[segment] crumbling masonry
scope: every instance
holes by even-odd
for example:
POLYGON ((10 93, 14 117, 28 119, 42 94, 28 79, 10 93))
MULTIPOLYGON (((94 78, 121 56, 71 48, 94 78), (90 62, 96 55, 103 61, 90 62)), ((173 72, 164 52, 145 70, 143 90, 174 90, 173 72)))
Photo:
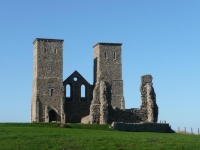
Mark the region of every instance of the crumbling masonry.
POLYGON ((70 75, 67 79, 63 81, 63 40, 55 39, 50 39, 36 38, 34 42, 34 68, 33 89, 31 109, 31 122, 52 122, 70 123, 105 124, 115 122, 135 123, 144 122, 157 122, 158 116, 158 107, 156 103, 156 97, 153 86, 152 79, 153 79, 151 75, 145 75, 141 77, 141 84, 140 88, 142 105, 137 109, 125 109, 125 102, 123 92, 123 88, 121 54, 121 43, 97 43, 94 47, 94 81, 92 85, 85 80, 80 73, 76 71, 70 75))

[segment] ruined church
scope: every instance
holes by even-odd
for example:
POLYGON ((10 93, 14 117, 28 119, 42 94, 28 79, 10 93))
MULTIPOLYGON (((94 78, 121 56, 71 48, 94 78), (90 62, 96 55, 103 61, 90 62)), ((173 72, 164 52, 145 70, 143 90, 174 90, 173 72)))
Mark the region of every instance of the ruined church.
POLYGON ((122 43, 97 43, 94 47, 93 84, 88 83, 82 75, 78 71, 74 71, 69 77, 63 80, 63 44, 64 40, 56 39, 52 39, 36 38, 33 43, 34 58, 32 98, 31 107, 31 122, 50 122, 73 123, 98 124, 106 124, 114 122, 136 123, 143 122, 150 122, 154 123, 157 122, 158 116, 158 107, 156 103, 156 95, 154 91, 152 80, 153 79, 151 75, 145 75, 141 77, 141 83, 140 87, 141 97, 141 104, 140 108, 130 109, 125 109, 125 102, 123 92, 122 67, 121 55, 122 47, 122 43), (84 93, 82 97, 81 90, 84 89, 84 93))

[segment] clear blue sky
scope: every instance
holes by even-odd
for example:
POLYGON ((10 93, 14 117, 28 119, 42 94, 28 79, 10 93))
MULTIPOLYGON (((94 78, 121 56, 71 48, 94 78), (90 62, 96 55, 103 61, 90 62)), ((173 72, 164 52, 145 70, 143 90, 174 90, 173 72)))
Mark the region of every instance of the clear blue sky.
POLYGON ((166 120, 176 131, 179 125, 182 129, 187 126, 188 131, 191 126, 196 130, 200 125, 200 119, 199 115, 200 105, 200 41, 200 0, 132 0, 127 1, 117 0, 59 0, 55 1, 51 0, 17 0, 0 0, 0 103, 0 122, 30 122, 30 113, 32 90, 33 68, 33 47, 32 43, 35 38, 55 38, 64 39, 64 63, 63 80, 76 70, 82 74, 89 83, 93 84, 93 50, 92 46, 99 42, 116 42, 123 43, 122 48, 122 57, 124 88, 124 93, 126 104, 126 108, 138 108, 141 104, 139 88, 140 84, 140 77, 145 74, 152 74, 154 86, 157 97, 157 103, 159 107, 159 120, 166 120))

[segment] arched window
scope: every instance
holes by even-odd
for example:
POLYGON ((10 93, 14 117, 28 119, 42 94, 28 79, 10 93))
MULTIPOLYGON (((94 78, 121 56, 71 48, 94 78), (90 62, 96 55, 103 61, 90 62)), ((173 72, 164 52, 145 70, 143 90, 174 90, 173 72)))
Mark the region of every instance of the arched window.
POLYGON ((105 51, 105 59, 108 59, 108 53, 109 52, 105 51))
POLYGON ((113 54, 114 60, 117 58, 116 53, 116 51, 114 51, 113 54))
POLYGON ((81 98, 85 98, 86 96, 86 88, 84 84, 82 84, 81 87, 81 98))
POLYGON ((71 96, 71 85, 69 84, 67 84, 66 89, 66 97, 70 98, 71 96))

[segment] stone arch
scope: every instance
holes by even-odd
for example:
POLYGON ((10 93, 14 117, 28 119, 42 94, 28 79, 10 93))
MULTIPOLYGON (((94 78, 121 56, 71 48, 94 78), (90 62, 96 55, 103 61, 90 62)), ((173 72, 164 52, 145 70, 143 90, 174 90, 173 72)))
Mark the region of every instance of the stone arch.
POLYGON ((58 116, 55 110, 53 109, 52 109, 48 112, 49 116, 49 122, 52 122, 57 121, 58 118, 56 117, 58 116))

